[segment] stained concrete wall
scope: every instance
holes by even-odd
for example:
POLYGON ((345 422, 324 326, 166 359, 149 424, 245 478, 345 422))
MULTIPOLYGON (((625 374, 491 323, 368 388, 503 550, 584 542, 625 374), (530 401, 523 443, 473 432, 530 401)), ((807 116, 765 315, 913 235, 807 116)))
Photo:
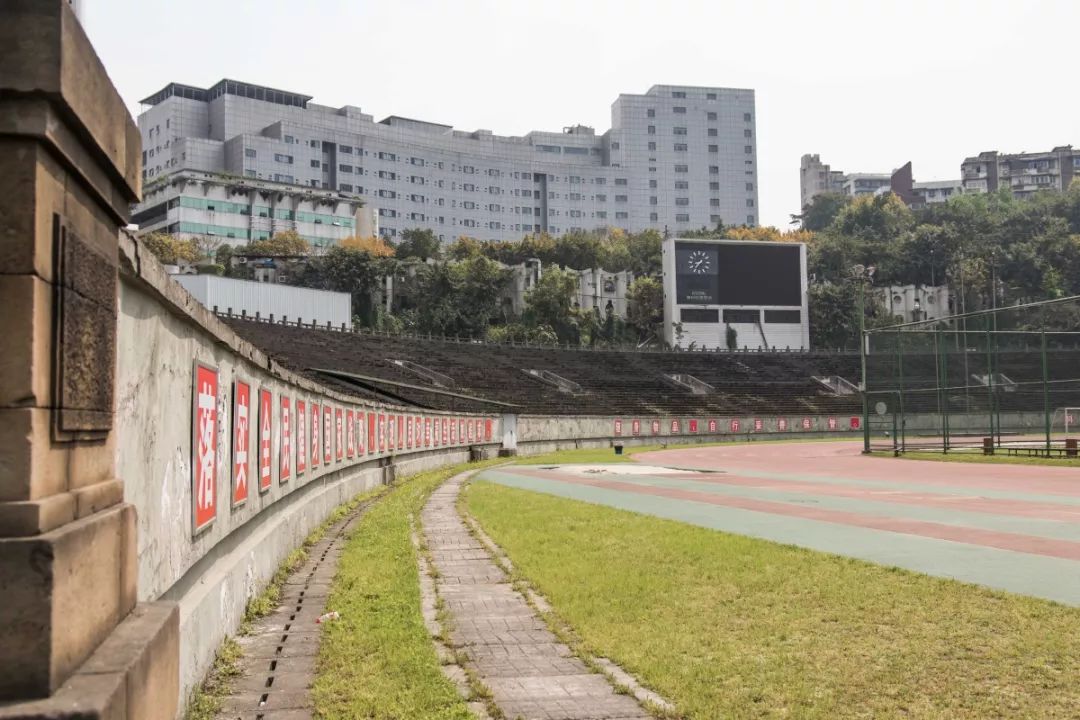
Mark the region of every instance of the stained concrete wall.
MULTIPOLYGON (((285 370, 233 333, 172 280, 132 237, 121 237, 123 271, 119 291, 119 336, 116 380, 118 441, 116 451, 118 474, 125 479, 125 499, 138 509, 138 596, 140 600, 173 600, 180 605, 180 695, 185 698, 204 676, 222 639, 238 629, 248 600, 265 586, 278 566, 337 505, 389 479, 468 460, 469 444, 379 452, 312 466, 297 476, 294 454, 292 477, 282 483, 278 472, 280 396, 310 403, 416 417, 417 409, 375 404, 344 395, 285 370), (241 378, 251 384, 253 409, 258 388, 270 389, 273 399, 272 470, 270 487, 264 494, 257 491, 257 462, 252 462, 251 486, 246 503, 231 508, 232 379, 241 378), (210 527, 194 533, 192 467, 194 362, 206 363, 218 370, 217 511, 210 527)), ((248 444, 253 456, 257 447, 257 423, 252 419, 248 444)), ((495 442, 501 437, 499 417, 481 417, 492 422, 495 442)), ((425 411, 421 414, 432 419, 467 417, 425 411)), ((493 455, 498 446, 474 443, 493 455)))

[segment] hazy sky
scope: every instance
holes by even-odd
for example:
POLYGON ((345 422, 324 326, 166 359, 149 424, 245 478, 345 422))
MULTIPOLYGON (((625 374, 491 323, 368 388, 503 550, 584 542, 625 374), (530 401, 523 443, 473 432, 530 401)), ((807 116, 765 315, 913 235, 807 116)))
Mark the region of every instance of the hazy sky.
POLYGON ((602 131, 610 127, 610 105, 619 93, 642 93, 655 83, 755 88, 756 94, 761 222, 783 226, 799 207, 798 167, 801 153, 818 153, 837 170, 887 173, 911 159, 916 180, 956 179, 962 159, 983 150, 1031 151, 1080 142, 1080 94, 1069 78, 1076 72, 1080 8, 1078 0, 909 0, 905 2, 722 0, 637 2, 633 0, 457 0, 453 2, 337 0, 84 0, 84 23, 113 80, 135 115, 138 101, 172 80, 205 87, 224 77, 305 93, 325 105, 355 104, 378 119, 395 114, 510 135, 583 123, 602 131))

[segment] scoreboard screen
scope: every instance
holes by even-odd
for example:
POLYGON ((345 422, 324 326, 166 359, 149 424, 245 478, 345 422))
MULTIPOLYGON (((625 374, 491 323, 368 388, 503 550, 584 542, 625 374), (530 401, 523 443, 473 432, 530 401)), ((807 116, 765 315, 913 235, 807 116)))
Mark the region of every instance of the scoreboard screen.
POLYGON ((802 295, 801 244, 784 245, 759 243, 689 243, 675 242, 676 300, 679 304, 708 305, 802 306, 802 295))

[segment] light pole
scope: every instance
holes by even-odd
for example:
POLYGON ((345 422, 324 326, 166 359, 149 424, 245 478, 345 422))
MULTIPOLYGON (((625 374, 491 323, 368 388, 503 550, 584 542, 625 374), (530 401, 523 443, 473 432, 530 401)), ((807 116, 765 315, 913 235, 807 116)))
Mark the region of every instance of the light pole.
POLYGON ((869 409, 867 367, 867 345, 868 339, 865 326, 865 300, 866 284, 871 283, 876 266, 869 266, 857 265, 852 268, 853 275, 859 285, 858 307, 859 317, 859 339, 863 417, 862 422, 863 430, 864 454, 870 454, 869 409))

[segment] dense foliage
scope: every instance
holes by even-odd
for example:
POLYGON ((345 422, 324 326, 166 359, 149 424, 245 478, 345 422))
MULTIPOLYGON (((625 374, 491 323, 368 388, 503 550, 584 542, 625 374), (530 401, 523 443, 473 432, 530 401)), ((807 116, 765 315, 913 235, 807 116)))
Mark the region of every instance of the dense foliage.
MULTIPOLYGON (((245 270, 228 262, 234 252, 280 256, 307 256, 288 275, 296 284, 351 293, 356 321, 363 326, 400 331, 541 343, 662 345, 661 235, 654 230, 631 234, 613 228, 555 236, 536 234, 518 241, 484 242, 464 236, 443 247, 431 230, 407 229, 396 246, 380 238, 350 238, 317 254, 293 231, 237 248, 210 248, 155 232, 144 237, 144 243, 165 262, 194 261, 210 256, 226 273, 242 277, 245 270), (626 320, 579 309, 572 300, 577 278, 558 268, 601 268, 610 272, 631 271, 636 279, 627 292, 628 308, 626 320), (513 314, 506 292, 512 275, 505 267, 537 259, 543 267, 542 280, 527 294, 525 312, 513 314), (395 302, 388 307, 385 298, 387 277, 393 279, 395 302)), ((818 348, 856 348, 862 305, 868 327, 894 321, 867 284, 865 268, 873 267, 872 285, 949 285, 955 299, 954 312, 1080 294, 1080 183, 1066 193, 1042 193, 1021 201, 1007 192, 958 196, 948 202, 912 210, 893 194, 854 198, 838 195, 820 195, 796 219, 803 229, 783 231, 770 227, 720 227, 683 233, 687 237, 772 241, 806 242, 809 248, 811 345, 818 348)), ((1076 326, 1076 317, 1050 319, 1064 326, 1076 326)), ((738 339, 728 336, 728 345, 738 346, 738 339)))

